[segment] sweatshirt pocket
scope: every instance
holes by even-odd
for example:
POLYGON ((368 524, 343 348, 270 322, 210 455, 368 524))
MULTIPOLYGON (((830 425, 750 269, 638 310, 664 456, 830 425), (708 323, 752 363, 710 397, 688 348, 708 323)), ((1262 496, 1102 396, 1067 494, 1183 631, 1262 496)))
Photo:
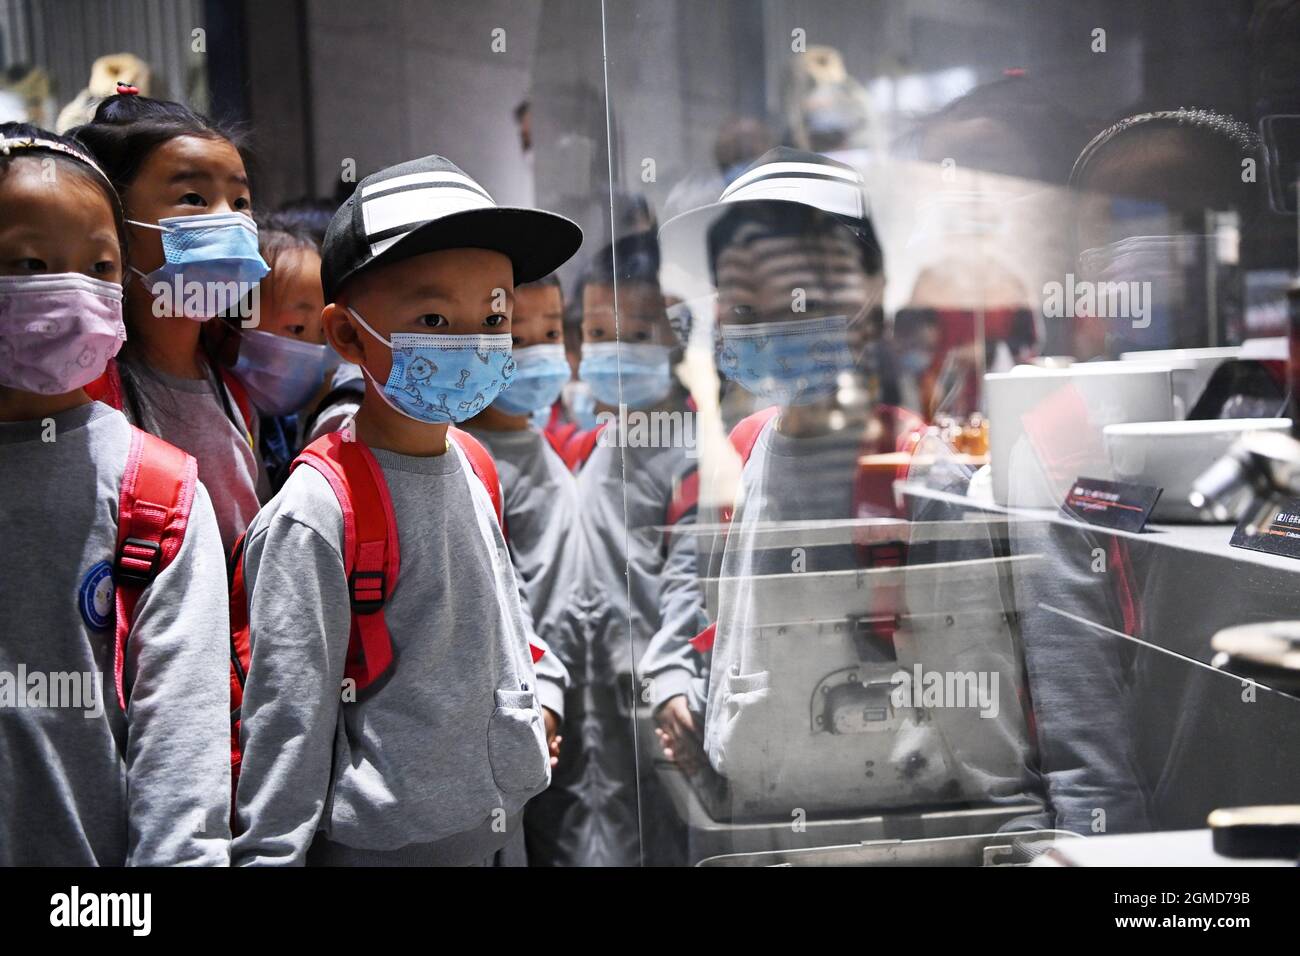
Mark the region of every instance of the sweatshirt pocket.
POLYGON ((770 690, 770 675, 768 671, 761 671, 749 674, 742 674, 733 671, 727 675, 726 686, 726 701, 730 717, 734 717, 742 711, 763 701, 768 697, 770 690))
POLYGON ((745 772, 744 768, 752 769, 756 763, 761 763, 762 743, 766 735, 762 724, 766 719, 768 708, 762 706, 768 699, 771 688, 770 672, 762 671, 745 674, 732 670, 726 675, 722 700, 724 707, 716 737, 715 768, 725 776, 745 772))
POLYGON ((488 725, 488 754, 495 782, 503 793, 537 792, 546 786, 549 768, 549 757, 542 718, 536 706, 534 692, 498 690, 494 693, 496 705, 488 725))

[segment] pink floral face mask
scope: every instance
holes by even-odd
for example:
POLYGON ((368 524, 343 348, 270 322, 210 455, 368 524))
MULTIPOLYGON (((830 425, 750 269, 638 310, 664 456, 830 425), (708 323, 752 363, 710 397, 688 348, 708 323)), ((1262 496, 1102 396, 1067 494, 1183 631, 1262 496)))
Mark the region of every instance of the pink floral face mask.
POLYGON ((85 386, 100 376, 127 338, 122 316, 122 289, 120 285, 76 273, 0 277, 0 385, 45 395, 64 394, 85 386))

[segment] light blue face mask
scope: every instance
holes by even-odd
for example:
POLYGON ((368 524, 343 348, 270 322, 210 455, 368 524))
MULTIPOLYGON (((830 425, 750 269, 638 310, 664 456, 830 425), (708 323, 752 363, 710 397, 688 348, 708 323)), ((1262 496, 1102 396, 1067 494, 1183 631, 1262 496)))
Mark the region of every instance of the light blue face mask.
POLYGON ((512 352, 517 368, 508 388, 497 397, 495 406, 508 414, 523 415, 538 411, 547 411, 559 396, 562 389, 571 376, 571 370, 565 355, 564 346, 560 344, 539 344, 522 348, 512 352))
POLYGON ((659 403, 670 393, 672 382, 669 347, 651 343, 608 343, 584 344, 579 377, 588 384, 597 401, 616 408, 621 402, 630 408, 645 408, 659 403))
POLYGON ((596 412, 596 402, 589 383, 579 379, 568 382, 562 391, 565 409, 571 421, 575 423, 579 429, 585 431, 595 427, 598 423, 596 412))
POLYGON ((541 407, 529 413, 530 422, 533 428, 537 430, 545 430, 550 421, 552 411, 550 407, 541 407))
POLYGON ((385 340, 351 307, 347 310, 371 336, 392 350, 392 367, 386 383, 381 386, 363 367, 362 371, 393 409, 414 420, 430 424, 457 423, 475 416, 493 402, 515 376, 516 368, 512 353, 512 340, 509 334, 462 335, 439 333, 398 333, 385 340))
POLYGON ((722 325, 722 346, 719 356, 719 365, 724 375, 757 396, 783 406, 806 405, 828 397, 835 392, 840 374, 853 368, 853 357, 849 346, 847 316, 832 316, 823 318, 739 325, 722 325))
MULTIPOLYGON (((137 226, 161 231, 165 263, 148 275, 132 267, 151 294, 159 282, 171 287, 178 278, 184 287, 197 282, 216 293, 237 289, 232 302, 237 302, 250 292, 270 270, 259 253, 257 226, 250 217, 239 213, 215 213, 162 218, 156 225, 132 220, 126 221, 137 226)), ((195 310, 186 308, 183 313, 189 318, 206 319, 209 315, 190 315, 195 310)))
POLYGON ((263 331, 245 330, 241 335, 239 355, 233 372, 245 387, 258 410, 272 416, 288 415, 301 409, 323 383, 326 375, 339 361, 339 357, 327 345, 305 342, 263 331))

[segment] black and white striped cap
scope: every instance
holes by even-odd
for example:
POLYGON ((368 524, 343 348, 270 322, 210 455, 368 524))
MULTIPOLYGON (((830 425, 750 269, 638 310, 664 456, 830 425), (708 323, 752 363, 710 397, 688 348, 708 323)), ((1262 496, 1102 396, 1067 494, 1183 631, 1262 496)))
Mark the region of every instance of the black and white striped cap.
POLYGON ((697 274, 706 264, 711 271, 719 242, 725 240, 726 223, 734 219, 729 213, 763 211, 779 217, 786 215, 794 219, 810 210, 820 210, 846 225, 862 242, 879 248, 871 222, 864 180, 854 168, 819 154, 779 146, 762 155, 724 189, 718 201, 680 214, 664 223, 659 233, 665 259, 677 269, 697 274))
POLYGON ((512 260, 516 285, 544 277, 568 260, 582 244, 582 231, 572 220, 543 210, 498 206, 482 186, 443 156, 431 155, 382 170, 363 179, 354 193, 336 212, 326 232, 322 250, 322 280, 326 301, 333 301, 345 281, 362 270, 429 252, 453 248, 484 248, 500 252, 512 260))

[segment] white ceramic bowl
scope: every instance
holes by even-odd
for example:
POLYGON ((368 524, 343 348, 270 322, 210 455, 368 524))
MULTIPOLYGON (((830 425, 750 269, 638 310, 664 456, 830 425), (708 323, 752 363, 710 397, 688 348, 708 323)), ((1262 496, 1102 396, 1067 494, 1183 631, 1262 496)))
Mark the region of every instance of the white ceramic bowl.
POLYGON ((1121 353, 1120 361, 1164 365, 1173 369, 1173 385, 1175 397, 1175 417, 1185 418, 1200 397, 1213 374, 1226 361, 1240 357, 1241 347, 1217 347, 1210 348, 1157 350, 1121 353))
POLYGON ((1171 369, 1147 363, 1092 362, 1054 370, 1021 365, 1009 372, 985 374, 985 393, 990 422, 990 460, 994 498, 998 504, 1029 508, 1059 507, 1070 484, 1081 476, 1108 478, 1109 467, 1101 433, 1104 426, 1120 422, 1167 420, 1174 418, 1171 369), (1050 425, 1056 462, 1044 462, 1029 441, 1018 454, 1016 450, 1026 438, 1026 419, 1054 408, 1058 417, 1050 425), (1013 477, 1013 455, 1018 455, 1016 467, 1032 467, 1036 457, 1045 480, 1018 481, 1013 502, 1011 489, 1013 477))
POLYGON ((1116 480, 1160 486, 1163 492, 1152 514, 1152 521, 1209 523, 1210 519, 1202 514, 1187 501, 1193 482, 1220 457, 1245 433, 1259 430, 1286 432, 1291 420, 1271 418, 1150 422, 1107 425, 1103 432, 1110 464, 1116 480))

